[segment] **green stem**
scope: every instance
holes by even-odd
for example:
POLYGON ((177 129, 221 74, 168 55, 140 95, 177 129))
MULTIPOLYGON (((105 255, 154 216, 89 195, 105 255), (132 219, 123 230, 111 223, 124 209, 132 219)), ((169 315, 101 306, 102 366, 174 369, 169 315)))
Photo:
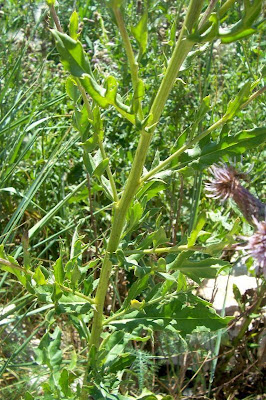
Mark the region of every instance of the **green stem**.
POLYGON ((132 200, 141 182, 140 179, 153 133, 155 129, 155 124, 158 122, 166 101, 174 84, 180 68, 184 59, 194 44, 186 39, 183 40, 184 36, 191 31, 199 16, 203 2, 203 0, 191 0, 186 18, 173 54, 164 77, 150 111, 153 116, 149 132, 142 129, 139 142, 134 159, 131 171, 121 198, 115 206, 111 233, 107 247, 107 252, 104 258, 95 298, 96 309, 94 313, 90 345, 98 348, 100 343, 100 337, 102 330, 104 301, 108 288, 112 265, 110 258, 110 254, 115 252, 118 247, 125 222, 127 212, 130 206, 132 200))
MULTIPOLYGON (((229 120, 225 115, 207 129, 184 145, 158 165, 158 166, 151 170, 144 176, 140 179, 140 184, 142 184, 156 174, 166 167, 171 161, 178 157, 192 146, 197 143, 206 136, 216 129, 223 125, 229 120)), ((266 86, 257 91, 249 97, 247 101, 240 106, 240 110, 241 109, 245 108, 251 101, 255 99, 266 91, 266 86)))
MULTIPOLYGON (((91 120, 93 120, 93 115, 90 104, 88 100, 87 95, 85 90, 80 83, 80 81, 77 77, 76 80, 77 84, 82 96, 88 115, 91 120)), ((108 165, 106 171, 112 189, 113 197, 114 201, 117 202, 118 200, 118 196, 115 182, 109 164, 108 165)), ((98 143, 101 153, 103 159, 106 159, 107 157, 103 144, 103 143, 100 139, 98 143)))
MULTIPOLYGON (((109 164, 108 165, 106 170, 107 174, 107 175, 109 179, 113 195, 114 202, 118 202, 118 196, 115 182, 109 164)), ((102 141, 99 141, 99 146, 103 160, 107 158, 106 153, 104 148, 103 143, 102 141)))
POLYGON ((100 336, 102 329, 103 310, 105 298, 109 283, 109 279, 112 267, 112 264, 110 260, 110 254, 115 252, 117 249, 119 244, 125 221, 127 212, 131 202, 139 186, 140 179, 151 139, 151 134, 144 131, 141 131, 141 136, 136 153, 131 171, 121 198, 114 208, 114 215, 111 232, 107 248, 107 252, 104 258, 101 270, 99 284, 97 288, 95 299, 96 309, 94 313, 93 323, 91 337, 91 346, 94 345, 98 348, 100 343, 100 336))
POLYGON ((168 254, 173 253, 185 251, 189 250, 194 251, 200 251, 204 252, 208 250, 207 248, 199 246, 193 246, 189 247, 188 245, 179 245, 181 246, 166 247, 162 247, 154 249, 155 248, 150 249, 136 250, 129 250, 125 251, 125 255, 142 254, 144 255, 168 253, 168 254))
MULTIPOLYGON (((133 50, 131 44, 124 21, 121 11, 120 7, 113 7, 113 10, 119 30, 122 38, 127 56, 127 59, 129 64, 132 82, 134 93, 136 90, 139 82, 138 69, 138 64, 135 58, 133 50)), ((135 99, 138 103, 138 115, 141 120, 143 119, 143 114, 141 104, 141 100, 139 99, 135 99)))
POLYGON ((168 164, 187 150, 193 145, 209 134, 214 130, 225 123, 226 121, 224 117, 223 117, 206 130, 204 131, 186 144, 181 147, 175 152, 156 167, 150 171, 141 179, 141 183, 145 182, 168 165, 168 164))
POLYGON ((150 126, 157 123, 159 120, 166 102, 178 75, 178 73, 183 62, 189 52, 193 48, 194 43, 187 38, 186 39, 186 35, 191 33, 193 27, 197 21, 199 17, 202 8, 203 0, 191 0, 186 17, 181 31, 172 56, 170 60, 164 77, 162 81, 153 103, 151 108, 150 113, 153 117, 150 126))
POLYGON ((133 87, 134 91, 135 90, 137 86, 139 80, 138 75, 138 64, 136 61, 131 44, 126 28, 124 22, 120 7, 113 7, 113 10, 119 30, 123 41, 127 57, 129 64, 131 75, 133 87))
MULTIPOLYGON (((237 0, 227 0, 221 7, 218 12, 218 17, 221 19, 233 5, 236 1, 237 0)), ((200 24, 200 26, 199 33, 201 34, 207 30, 211 25, 211 22, 207 20, 207 22, 203 16, 204 20, 203 22, 203 18, 200 24)))

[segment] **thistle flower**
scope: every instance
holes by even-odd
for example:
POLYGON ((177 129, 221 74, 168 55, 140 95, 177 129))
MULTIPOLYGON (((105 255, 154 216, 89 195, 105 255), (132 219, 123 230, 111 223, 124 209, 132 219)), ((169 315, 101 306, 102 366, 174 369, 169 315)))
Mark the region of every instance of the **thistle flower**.
POLYGON ((230 198, 234 200, 240 210, 247 220, 249 222, 254 225, 253 216, 258 220, 264 220, 266 213, 266 205, 254 196, 245 188, 240 183, 240 179, 245 178, 245 174, 240 173, 231 166, 226 164, 219 164, 221 165, 214 164, 210 169, 213 176, 205 186, 206 190, 210 193, 206 196, 224 201, 230 198))
MULTIPOLYGON (((247 257, 253 257, 255 261, 255 269, 257 274, 260 275, 262 272, 266 280, 266 221, 258 222, 254 217, 253 221, 257 228, 257 230, 251 237, 247 238, 248 242, 242 249, 246 251, 247 257)), ((237 248, 240 249, 240 247, 237 248)))

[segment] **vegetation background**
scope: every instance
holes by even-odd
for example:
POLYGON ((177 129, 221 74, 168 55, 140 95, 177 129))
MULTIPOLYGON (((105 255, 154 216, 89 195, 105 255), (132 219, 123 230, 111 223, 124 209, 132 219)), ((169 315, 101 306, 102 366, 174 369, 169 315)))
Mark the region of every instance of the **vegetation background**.
MULTIPOLYGON (((82 265, 94 266, 95 256, 101 253, 110 229, 110 203, 96 177, 91 177, 84 167, 82 146, 79 134, 72 125, 73 101, 65 94, 65 85, 68 74, 64 71, 49 30, 52 24, 46 4, 40 1, 7 0, 0 4, 0 26, 1 32, 0 55, 0 135, 1 139, 0 156, 0 240, 7 252, 21 261, 30 259, 31 263, 49 268, 60 255, 65 262, 70 258, 74 243, 78 242, 82 265), (24 258, 20 256, 23 246, 24 258)), ((208 393, 218 399, 263 399, 263 364, 257 363, 263 325, 262 303, 249 320, 250 324, 240 339, 234 343, 226 333, 221 337, 206 332, 190 334, 187 338, 167 336, 162 332, 150 341, 136 342, 131 350, 135 361, 124 383, 142 398, 147 390, 176 398, 207 398, 208 393)), ((189 128, 204 97, 211 93, 212 108, 202 123, 202 128, 207 128, 226 111, 229 100, 235 96, 246 80, 256 81, 264 75, 265 38, 262 27, 253 36, 223 47, 217 42, 195 55, 188 68, 184 66, 178 83, 172 91, 154 137, 148 157, 148 168, 158 157, 157 148, 162 159, 166 157, 181 132, 189 128)), ((223 204, 207 198, 203 183, 210 176, 207 169, 196 171, 184 164, 184 168, 163 177, 164 181, 156 184, 150 199, 149 213, 144 216, 141 231, 143 235, 163 226, 168 241, 175 245, 190 231, 198 215, 206 211, 208 216, 199 243, 217 243, 233 230, 236 235, 249 236, 254 231, 231 201, 223 204)), ((16 399, 37 398, 39 385, 49 376, 49 370, 36 361, 35 351, 44 333, 42 326, 50 306, 40 304, 10 275, 3 271, 0 282, 0 291, 2 310, 0 330, 1 336, 0 359, 2 363, 0 386, 0 396, 16 399)), ((67 33, 71 13, 76 9, 79 15, 83 46, 90 57, 95 75, 113 75, 124 89, 124 96, 130 89, 130 77, 121 40, 104 1, 90 0, 75 1, 61 0, 58 12, 63 29, 67 33)), ((176 34, 181 26, 188 1, 175 1, 151 0, 149 4, 148 35, 147 50, 140 62, 140 74, 148 84, 143 104, 147 110, 158 86, 158 82, 172 50, 176 34)), ((137 143, 137 138, 133 126, 108 107, 104 114, 106 150, 111 157, 116 183, 122 187, 130 169, 137 143)), ((263 187, 265 176, 264 143, 230 159, 248 179, 245 185, 256 197, 263 199, 263 187)), ((84 359, 84 342, 69 322, 66 309, 58 318, 57 322, 62 331, 61 348, 65 364, 81 369, 84 359)), ((240 113, 230 126, 232 134, 242 130, 261 127, 266 119, 263 98, 259 98, 240 113)), ((117 268, 106 306, 114 307, 123 301, 127 292, 127 285, 134 281, 133 271, 124 272, 117 268)), ((126 25, 133 27, 142 12, 143 2, 129 0, 127 4, 126 25)), ((242 313, 246 312, 254 299, 254 291, 241 296, 235 287, 235 294, 242 313)), ((230 24, 238 19, 242 2, 238 1, 230 15, 230 24)), ((227 255, 234 265, 239 255, 227 255)), ((249 259, 249 274, 255 276, 249 259)), ((92 278, 86 285, 93 285, 92 278)))

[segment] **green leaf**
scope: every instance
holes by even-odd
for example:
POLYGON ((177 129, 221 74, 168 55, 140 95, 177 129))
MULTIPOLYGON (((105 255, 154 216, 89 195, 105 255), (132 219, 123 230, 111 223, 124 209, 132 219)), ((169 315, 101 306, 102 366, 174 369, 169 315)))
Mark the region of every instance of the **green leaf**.
POLYGON ((67 369, 63 369, 60 376, 59 380, 59 384, 63 393, 65 397, 71 396, 71 390, 69 380, 69 373, 67 369))
POLYGON ((148 273, 141 278, 136 280, 131 286, 128 293, 123 305, 125 308, 129 306, 132 299, 134 299, 147 287, 150 275, 148 273))
POLYGON ((146 197, 146 201, 148 201, 152 198, 156 196, 159 192, 165 189, 166 184, 162 180, 156 179, 158 180, 152 180, 145 183, 142 187, 137 193, 136 197, 139 199, 143 198, 144 196, 146 197))
POLYGON ((235 24, 229 31, 223 30, 219 30, 219 36, 221 39, 222 43, 230 43, 248 36, 256 32, 256 28, 254 24, 261 12, 262 4, 262 0, 255 0, 252 2, 248 1, 244 1, 244 11, 242 19, 235 24))
POLYGON ((74 267, 71 273, 71 286, 75 289, 78 285, 79 278, 81 277, 81 273, 80 271, 77 263, 75 263, 74 267))
POLYGON ((64 280, 64 270, 62 261, 61 257, 57 259, 53 267, 54 271, 54 273, 55 281, 60 284, 62 284, 64 280))
POLYGON ((37 267, 33 276, 33 278, 39 286, 40 285, 44 285, 46 284, 46 280, 44 275, 41 270, 40 267, 37 267))
POLYGON ((78 37, 78 13, 75 11, 71 14, 69 28, 70 37, 77 41, 78 37))
POLYGON ((98 178, 100 178, 103 174, 107 168, 109 163, 109 158, 106 158, 102 160, 97 166, 94 170, 92 174, 98 178))
POLYGON ((105 97, 106 89, 97 84, 97 82, 93 79, 91 75, 87 74, 83 74, 82 78, 80 80, 82 85, 90 96, 94 99, 97 104, 103 108, 107 108, 110 103, 105 97))
MULTIPOLYGON (((98 145, 98 139, 97 135, 93 134, 93 136, 92 136, 83 143, 82 144, 82 145, 84 148, 85 153, 84 158, 86 159, 88 153, 92 152, 98 145)), ((84 162, 86 162, 85 160, 84 162)))
POLYGON ((144 310, 138 310, 130 311, 118 320, 112 321, 109 323, 118 329, 122 329, 127 332, 131 332, 141 325, 147 329, 151 328, 155 331, 166 330, 167 326, 170 325, 183 335, 191 333, 197 328, 202 326, 211 330, 217 330, 225 327, 230 320, 230 318, 222 318, 211 308, 207 302, 189 293, 182 293, 175 296, 162 304, 162 302, 155 304, 145 306, 144 310))
POLYGON ((139 61, 145 52, 147 47, 148 37, 148 31, 147 27, 148 17, 148 11, 149 10, 145 9, 140 20, 136 26, 131 28, 132 33, 134 37, 138 43, 140 49, 138 59, 139 61))
POLYGON ((34 400, 34 397, 27 391, 24 396, 24 399, 27 400, 34 400))
POLYGON ((56 44, 57 49, 61 57, 62 64, 66 70, 70 72, 74 76, 80 78, 84 73, 91 74, 91 69, 89 60, 80 42, 73 39, 69 36, 65 34, 52 29, 51 32, 55 38, 56 44))
POLYGON ((132 206, 130 206, 130 207, 127 214, 127 218, 128 226, 127 226, 125 234, 126 234, 133 230, 139 222, 143 214, 143 208, 141 204, 137 201, 136 200, 132 206))
POLYGON ((58 303, 59 299, 62 297, 63 293, 60 287, 56 281, 53 286, 53 290, 51 298, 54 303, 58 303))
POLYGON ((37 355, 37 362, 40 364, 46 364, 50 369, 55 371, 59 370, 62 360, 62 352, 60 348, 61 342, 61 331, 57 325, 54 331, 51 335, 48 331, 44 336, 43 336, 38 347, 35 351, 37 355))
POLYGON ((153 240, 153 247, 155 248, 159 246, 168 242, 169 240, 166 235, 165 231, 162 226, 155 232, 154 231, 153 240))
POLYGON ((250 92, 251 87, 251 83, 250 82, 246 82, 243 86, 240 91, 235 98, 229 102, 225 115, 223 117, 226 121, 232 119, 238 111, 243 103, 248 99, 250 92))
MULTIPOLYGON (((15 275, 22 285, 26 287, 27 285, 27 279, 25 275, 24 277, 24 274, 14 267, 12 266, 8 266, 3 263, 2 264, 0 260, 0 266, 2 270, 10 273, 14 275, 15 275)), ((1 259, 6 260, 15 265, 19 266, 18 262, 12 257, 6 255, 4 249, 4 245, 0 245, 0 258, 3 258, 1 259)))
POLYGON ((195 282, 200 283, 200 278, 206 278, 211 279, 216 277, 221 269, 227 268, 231 268, 231 264, 229 262, 214 258, 207 258, 203 260, 199 261, 191 261, 186 258, 186 254, 183 255, 183 260, 181 260, 179 256, 171 263, 167 265, 167 271, 174 270, 178 270, 195 281, 195 282))
POLYGON ((107 89, 105 89, 99 85, 97 83, 92 77, 92 76, 88 74, 84 74, 80 80, 81 84, 87 92, 100 107, 106 108, 110 105, 114 106, 120 113, 123 116, 127 119, 133 124, 135 124, 135 118, 134 114, 131 114, 130 109, 127 105, 123 104, 117 92, 118 86, 115 78, 111 76, 106 79, 107 89))
POLYGON ((233 291, 234 297, 238 304, 238 305, 242 311, 244 310, 244 306, 242 296, 240 291, 237 285, 235 284, 233 284, 233 291))
POLYGON ((187 241, 188 247, 194 246, 194 245, 196 242, 198 236, 201 230, 202 229, 206 222, 206 215, 205 213, 201 213, 198 218, 198 219, 197 223, 195 227, 192 231, 189 237, 188 238, 188 243, 187 241))
POLYGON ((245 130, 238 133, 232 136, 221 135, 220 140, 216 142, 210 142, 202 147, 198 147, 196 152, 184 154, 178 159, 183 163, 188 164, 195 169, 199 169, 201 170, 212 164, 216 162, 223 157, 233 157, 237 155, 244 154, 248 149, 252 148, 256 148, 262 143, 266 142, 266 127, 259 128, 255 128, 251 130, 245 130))
POLYGON ((75 103, 77 102, 80 96, 80 93, 78 88, 73 78, 69 76, 66 81, 65 85, 66 91, 68 95, 74 102, 75 103))
POLYGON ((80 132, 82 140, 85 141, 87 140, 89 131, 89 127, 90 123, 87 109, 84 104, 80 111, 76 107, 73 117, 73 124, 76 129, 80 132))

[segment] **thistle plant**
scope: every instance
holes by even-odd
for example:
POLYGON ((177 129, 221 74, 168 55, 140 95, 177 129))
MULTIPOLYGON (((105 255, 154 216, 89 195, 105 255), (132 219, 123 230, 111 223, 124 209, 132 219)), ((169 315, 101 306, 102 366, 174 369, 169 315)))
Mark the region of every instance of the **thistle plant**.
MULTIPOLYGON (((263 274, 266 280, 266 221, 258 221, 254 218, 253 222, 255 223, 256 229, 255 233, 247 239, 247 243, 242 249, 246 251, 247 255, 246 259, 251 256, 255 261, 255 270, 258 276, 259 275, 263 274)), ((238 249, 241 249, 240 245, 238 249)))
POLYGON ((223 201, 228 200, 230 197, 234 200, 238 207, 245 217, 251 224, 256 224, 253 220, 265 220, 266 216, 266 205, 254 196, 245 188, 241 185, 240 180, 241 178, 245 178, 245 176, 237 171, 230 165, 223 164, 217 165, 215 164, 209 168, 213 176, 210 181, 206 183, 205 187, 208 192, 208 196, 215 199, 219 199, 223 201))
MULTIPOLYGON (((47 396, 53 394, 54 398, 74 399, 105 398, 112 394, 121 399, 130 398, 129 388, 125 398, 121 393, 124 374, 128 372, 136 357, 130 350, 131 344, 153 339, 153 331, 178 332, 184 336, 199 327, 214 331, 227 326, 228 318, 223 318, 214 312, 210 305, 192 293, 185 283, 186 276, 198 283, 204 278, 215 278, 220 270, 230 269, 230 264, 220 259, 221 246, 203 246, 196 243, 206 220, 205 212, 192 222, 192 228, 177 246, 171 246, 163 228, 159 226, 143 240, 143 235, 137 235, 137 229, 144 216, 148 201, 153 195, 155 182, 165 183, 157 174, 169 171, 177 171, 185 166, 202 171, 220 157, 227 158, 235 153, 240 154, 265 141, 265 128, 256 128, 241 131, 234 135, 223 129, 251 102, 264 92, 264 88, 255 89, 259 81, 245 83, 235 98, 231 99, 223 115, 207 128, 202 129, 204 119, 212 108, 209 96, 204 97, 188 130, 180 134, 177 144, 164 160, 157 159, 150 170, 146 170, 147 160, 153 138, 171 91, 176 85, 181 68, 209 45, 218 39, 223 46, 247 37, 260 30, 262 0, 243 1, 241 15, 236 24, 226 31, 220 27, 235 6, 236 0, 227 0, 220 6, 214 1, 209 7, 204 0, 190 0, 182 26, 173 45, 172 54, 161 73, 159 86, 148 107, 145 91, 148 84, 140 73, 139 63, 148 46, 147 35, 148 4, 132 33, 140 50, 136 53, 125 22, 126 0, 110 0, 105 6, 110 10, 123 44, 131 79, 130 91, 122 89, 114 76, 105 76, 93 70, 90 60, 80 41, 78 13, 74 11, 70 18, 69 33, 64 32, 56 11, 55 0, 47 1, 55 27, 51 32, 62 63, 68 75, 66 82, 66 91, 74 105, 73 125, 79 133, 83 154, 84 167, 89 176, 97 181, 110 203, 111 213, 110 234, 100 255, 85 266, 81 263, 82 253, 85 249, 78 237, 77 230, 73 239, 70 258, 65 264, 61 257, 53 263, 53 268, 45 268, 41 265, 31 265, 25 246, 18 248, 13 256, 7 256, 2 246, 0 256, 0 265, 4 271, 14 274, 23 286, 40 301, 47 303, 52 307, 45 320, 47 330, 38 349, 38 361, 49 368, 50 374, 49 382, 44 386, 47 396), (131 168, 124 185, 118 186, 119 180, 113 170, 112 160, 106 149, 105 124, 105 112, 112 108, 134 131, 138 142, 131 168), (55 319, 63 313, 68 315, 81 336, 86 342, 86 361, 84 371, 75 370, 77 380, 69 369, 63 367, 60 346, 61 335, 55 319), (126 272, 134 272, 134 282, 130 285, 126 298, 121 300, 119 308, 112 307, 111 312, 104 306, 111 280, 119 267, 126 272), (145 260, 152 254, 157 260, 150 266, 145 260), (94 271, 90 273, 92 268, 100 268, 100 277, 95 280, 94 271), (16 260, 23 253, 24 265, 19 264, 16 260), (205 257, 199 260, 195 255, 200 254, 205 257), (75 391, 72 384, 76 380, 75 391)), ((239 184, 235 175, 231 187, 223 182, 230 179, 231 170, 218 171, 217 167, 212 167, 217 179, 209 187, 216 197, 233 197, 237 204, 246 192, 239 184)), ((39 230, 40 222, 29 233, 29 239, 39 230)), ((258 205, 253 197, 250 203, 258 205)))

